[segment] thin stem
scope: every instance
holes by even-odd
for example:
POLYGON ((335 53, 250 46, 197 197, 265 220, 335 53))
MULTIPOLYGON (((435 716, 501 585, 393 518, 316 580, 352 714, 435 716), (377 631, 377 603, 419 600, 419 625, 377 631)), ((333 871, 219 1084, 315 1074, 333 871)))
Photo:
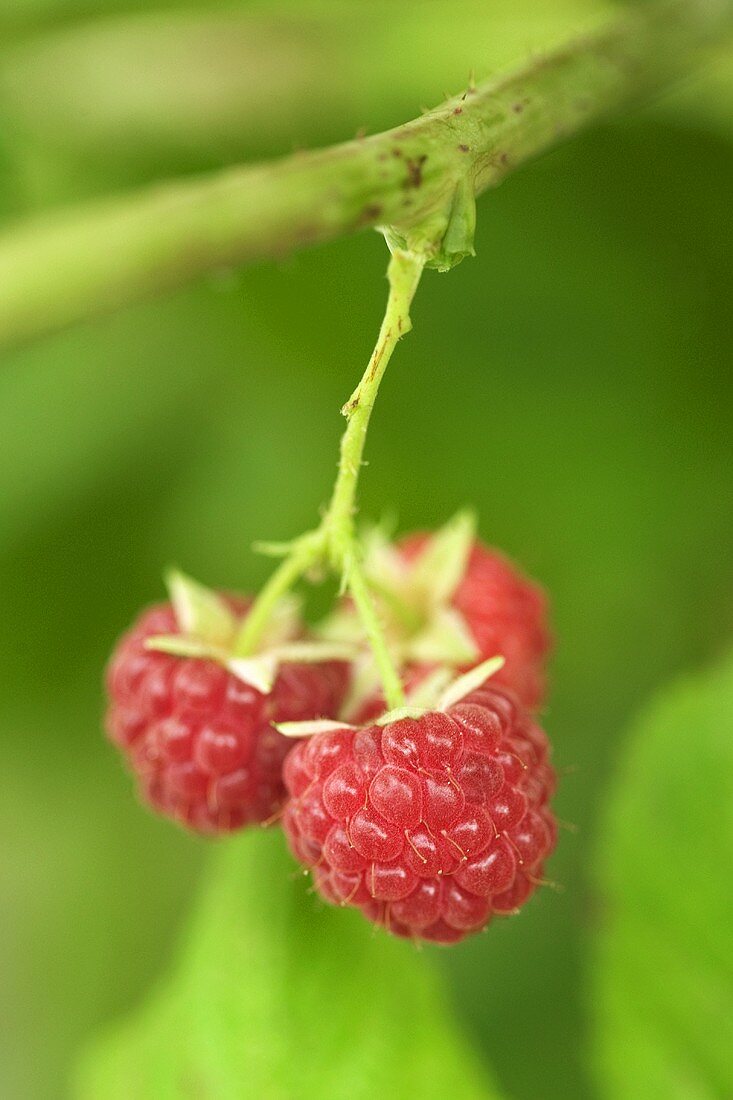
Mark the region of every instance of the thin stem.
POLYGON ((404 705, 405 698, 398 671, 393 662, 361 562, 361 551, 354 530, 356 493, 368 428, 379 387, 393 352, 400 338, 411 329, 410 309, 425 263, 425 256, 394 249, 388 268, 389 292, 385 314, 374 351, 360 383, 342 410, 348 422, 341 440, 339 470, 332 497, 324 522, 332 564, 340 571, 352 598, 377 664, 388 710, 404 705))
POLYGON ((391 657, 385 636, 359 556, 357 546, 354 555, 346 567, 345 579, 375 660, 380 676, 387 709, 392 710, 405 705, 405 696, 398 670, 391 657))
POLYGON ((263 634, 278 603, 304 574, 321 560, 324 554, 326 545, 325 532, 319 530, 307 533, 296 540, 287 556, 273 573, 259 593, 248 613, 234 646, 235 656, 245 657, 256 651, 263 634))
POLYGON ((17 226, 0 240, 0 349, 123 306, 229 266, 284 255, 288 251, 374 225, 392 227, 410 247, 436 243, 458 188, 468 186, 477 194, 497 184, 522 164, 600 119, 667 86, 704 59, 704 50, 726 39, 733 21, 733 0, 658 0, 641 5, 625 5, 602 27, 469 90, 427 114, 390 131, 323 150, 302 153, 268 164, 240 167, 148 189, 17 226))
POLYGON ((340 540, 349 540, 355 509, 355 498, 369 423, 379 387, 393 352, 401 336, 410 331, 411 325, 409 310, 425 264, 425 258, 395 249, 388 266, 389 293, 385 314, 373 354, 359 384, 342 410, 348 422, 341 441, 339 471, 325 521, 330 533, 330 539, 338 557, 340 540))
POLYGON ((248 614, 235 646, 238 655, 245 656, 255 651, 277 603, 308 569, 325 559, 341 578, 345 589, 350 593, 379 670, 388 709, 404 705, 404 695, 398 671, 394 664, 361 561, 361 551, 355 532, 356 493, 368 426, 380 384, 397 342, 411 327, 409 310, 425 264, 425 256, 394 249, 388 268, 389 291, 386 309, 375 348, 361 381, 342 411, 347 418, 347 426, 341 439, 339 469, 330 504, 318 529, 297 539, 288 554, 261 591, 248 614))

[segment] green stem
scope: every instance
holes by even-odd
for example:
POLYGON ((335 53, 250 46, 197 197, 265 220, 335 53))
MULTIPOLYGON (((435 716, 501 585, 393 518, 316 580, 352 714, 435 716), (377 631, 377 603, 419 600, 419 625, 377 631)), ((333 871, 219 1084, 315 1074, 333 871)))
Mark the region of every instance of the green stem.
POLYGON ((361 551, 355 532, 356 493, 368 428, 379 387, 393 352, 400 338, 411 329, 410 309, 425 263, 426 257, 394 249, 388 268, 389 292, 387 306, 374 351, 360 383, 342 410, 348 422, 341 440, 339 470, 331 501, 323 522, 328 541, 328 548, 333 566, 340 571, 352 598, 377 664, 388 710, 404 705, 405 699, 399 675, 393 662, 361 562, 361 551))
POLYGON ((342 410, 349 423, 341 439, 339 470, 331 501, 324 522, 328 529, 331 545, 337 560, 342 560, 341 541, 347 544, 351 541, 356 492, 368 427, 379 387, 395 347, 401 336, 410 331, 411 325, 409 310, 420 279, 425 262, 425 258, 395 249, 388 268, 389 292, 387 306, 375 348, 361 381, 342 410))
POLYGON ((705 49, 727 38, 733 18, 733 0, 659 0, 639 5, 625 5, 601 28, 522 64, 500 78, 489 80, 401 127, 370 137, 260 165, 230 168, 218 173, 179 181, 16 226, 0 240, 0 349, 133 302, 225 267, 283 255, 293 249, 374 225, 392 227, 409 247, 418 248, 428 224, 444 223, 457 189, 467 184, 476 194, 500 182, 523 163, 602 118, 667 86, 703 59, 705 49))
POLYGON ((405 695, 398 669, 391 657, 384 633, 359 556, 359 548, 355 546, 352 560, 345 565, 345 579, 377 666, 382 684, 383 692, 387 710, 392 710, 405 705, 405 695))
POLYGON ((318 529, 297 539, 285 559, 272 575, 253 604, 235 646, 238 655, 245 656, 255 651, 276 604, 307 570, 325 559, 341 578, 345 589, 350 592, 380 673, 387 707, 391 709, 404 705, 404 695, 398 671, 393 662, 361 561, 361 552, 355 530, 356 494, 368 427, 379 387, 397 342, 411 328, 410 307, 425 264, 425 256, 394 249, 388 268, 389 291, 386 309, 375 348, 360 383, 342 410, 348 421, 341 442, 338 474, 329 506, 318 529))
POLYGON ((248 613, 234 646, 235 656, 245 657, 255 652, 276 606, 302 576, 323 558, 325 551, 325 533, 320 530, 303 535, 295 541, 287 556, 271 576, 259 593, 248 613))

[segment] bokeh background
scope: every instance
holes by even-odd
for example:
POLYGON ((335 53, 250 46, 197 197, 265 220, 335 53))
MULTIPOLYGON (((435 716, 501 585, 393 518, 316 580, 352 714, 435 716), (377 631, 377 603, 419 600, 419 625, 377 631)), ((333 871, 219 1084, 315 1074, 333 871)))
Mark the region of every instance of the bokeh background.
MULTIPOLYGON (((401 529, 438 525, 466 502, 479 510, 482 536, 520 561, 551 593, 557 648, 547 723, 564 776, 557 811, 578 830, 564 833, 551 873, 564 892, 544 891, 520 917, 450 951, 430 951, 444 970, 457 1011, 509 1095, 517 1098, 593 1096, 583 1049, 588 1023, 585 965, 598 913, 592 882, 597 823, 630 718, 658 683, 714 658, 733 634, 733 378, 730 367, 732 132, 721 104, 724 70, 544 157, 480 201, 476 258, 447 275, 427 274, 413 310, 414 329, 390 368, 370 435, 362 495, 363 515, 397 514, 401 529)), ((183 290, 7 355, 0 372, 0 729, 3 781, 0 802, 0 1096, 35 1100, 64 1095, 69 1068, 85 1037, 136 1004, 173 952, 211 848, 143 811, 100 726, 102 668, 113 641, 142 604, 161 597, 161 571, 172 561, 214 586, 254 588, 268 566, 249 551, 254 538, 287 538, 312 523, 331 483, 341 422, 338 412, 369 354, 384 303, 385 248, 370 232, 243 272, 224 271, 183 290)), ((451 4, 283 4, 195 5, 0 0, 0 217, 4 221, 75 200, 394 124, 461 87, 471 69, 480 77, 595 16, 595 4, 466 4, 458 28, 451 4)))

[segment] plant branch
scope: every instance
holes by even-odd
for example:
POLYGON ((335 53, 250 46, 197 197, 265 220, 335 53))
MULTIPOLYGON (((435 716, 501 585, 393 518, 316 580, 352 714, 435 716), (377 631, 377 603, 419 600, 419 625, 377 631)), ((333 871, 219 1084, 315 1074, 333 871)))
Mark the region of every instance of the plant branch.
POLYGON ((282 255, 296 248, 372 226, 389 226, 404 245, 421 251, 431 245, 446 267, 461 255, 439 255, 457 190, 469 186, 473 194, 495 185, 524 162, 619 108, 663 88, 701 60, 701 51, 728 33, 733 15, 733 0, 676 0, 625 9, 604 28, 466 92, 407 125, 367 138, 253 167, 232 168, 216 174, 168 184, 16 226, 0 242, 0 349, 181 285, 207 272, 282 255))

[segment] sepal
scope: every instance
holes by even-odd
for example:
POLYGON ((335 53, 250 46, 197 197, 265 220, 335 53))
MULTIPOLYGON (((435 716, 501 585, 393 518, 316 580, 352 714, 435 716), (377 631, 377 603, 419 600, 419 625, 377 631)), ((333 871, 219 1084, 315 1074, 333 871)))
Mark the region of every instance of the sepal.
POLYGON ((379 726, 387 725, 407 718, 412 719, 418 719, 428 713, 429 708, 406 705, 386 712, 376 719, 373 724, 379 726))
POLYGON ((427 626, 415 636, 407 641, 402 650, 405 659, 427 664, 438 663, 448 663, 454 666, 470 664, 477 659, 479 651, 462 615, 450 606, 445 605, 436 608, 427 626))
POLYGON ((237 619, 224 600, 215 592, 207 588, 180 571, 172 568, 166 576, 166 583, 181 635, 197 639, 214 646, 229 646, 237 628, 237 619))
POLYGON ((283 736, 296 739, 309 737, 339 730, 355 730, 359 728, 336 720, 326 719, 318 719, 307 721, 274 723, 275 727, 283 736))
POLYGON ((451 601, 465 573, 476 533, 476 518, 473 512, 467 509, 459 512, 430 537, 410 572, 410 581, 426 602, 434 606, 451 601))
POLYGON ((439 710, 446 710, 455 705, 468 695, 479 688, 492 676, 504 666, 505 660, 503 656, 495 656, 483 662, 457 678, 448 685, 442 694, 439 701, 439 710))
POLYGON ((271 693, 282 663, 316 663, 335 660, 350 661, 355 657, 356 646, 345 641, 325 640, 308 641, 296 639, 301 628, 298 599, 291 596, 284 597, 275 607, 262 638, 259 652, 249 657, 237 657, 236 642, 242 622, 219 595, 177 570, 170 570, 166 580, 180 633, 154 636, 146 640, 144 647, 178 657, 213 661, 221 665, 243 682, 263 694, 271 693))

